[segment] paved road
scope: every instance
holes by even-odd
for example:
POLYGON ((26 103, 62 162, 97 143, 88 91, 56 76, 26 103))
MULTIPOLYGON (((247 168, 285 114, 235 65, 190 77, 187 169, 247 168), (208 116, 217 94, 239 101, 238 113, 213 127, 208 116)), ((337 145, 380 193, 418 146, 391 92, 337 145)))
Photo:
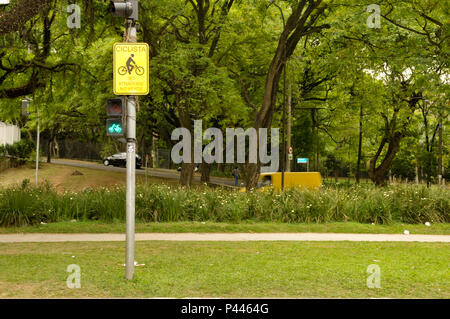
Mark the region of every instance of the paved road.
MULTIPOLYGON (((121 172, 126 173, 126 168, 109 166, 105 166, 102 164, 94 163, 90 162, 55 159, 51 159, 51 163, 61 165, 65 165, 69 166, 111 171, 121 172)), ((149 177, 155 177, 171 179, 179 179, 180 173, 175 170, 163 169, 156 169, 148 168, 147 171, 149 177)), ((234 179, 229 178, 210 177, 210 184, 224 186, 230 186, 234 187, 234 179)), ((145 168, 135 170, 137 175, 145 175, 145 168)), ((200 182, 200 177, 197 173, 194 176, 194 181, 200 182)))
MULTIPOLYGON (((369 242, 441 242, 450 243, 450 235, 414 235, 392 234, 354 234, 332 233, 137 233, 135 236, 136 241, 346 241, 369 242)), ((0 234, 0 243, 29 242, 67 242, 108 241, 125 241, 125 234, 118 234, 113 234, 0 234)))

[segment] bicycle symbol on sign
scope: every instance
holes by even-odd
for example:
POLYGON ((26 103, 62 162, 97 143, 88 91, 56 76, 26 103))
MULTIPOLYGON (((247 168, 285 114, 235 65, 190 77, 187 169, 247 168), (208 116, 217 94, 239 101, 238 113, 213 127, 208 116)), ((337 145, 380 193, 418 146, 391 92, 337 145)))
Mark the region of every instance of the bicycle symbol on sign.
POLYGON ((118 68, 118 72, 120 75, 124 75, 127 73, 131 74, 134 68, 136 74, 139 76, 143 75, 144 73, 144 68, 140 66, 137 65, 133 59, 134 55, 135 54, 131 54, 126 63, 126 66, 121 66, 118 68))

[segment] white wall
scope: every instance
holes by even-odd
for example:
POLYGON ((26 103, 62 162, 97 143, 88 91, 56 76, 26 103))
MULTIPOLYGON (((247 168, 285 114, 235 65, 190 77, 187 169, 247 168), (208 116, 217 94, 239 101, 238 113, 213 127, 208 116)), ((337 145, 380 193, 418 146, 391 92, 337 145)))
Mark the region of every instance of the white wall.
POLYGON ((4 122, 0 122, 0 145, 11 144, 15 142, 20 141, 20 130, 17 126, 5 123, 4 122))

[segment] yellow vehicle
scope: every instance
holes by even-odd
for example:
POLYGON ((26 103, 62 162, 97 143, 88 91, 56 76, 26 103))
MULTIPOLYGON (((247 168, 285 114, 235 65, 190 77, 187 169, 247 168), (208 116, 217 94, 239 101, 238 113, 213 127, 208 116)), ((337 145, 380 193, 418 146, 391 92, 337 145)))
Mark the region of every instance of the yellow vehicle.
MULTIPOLYGON (((322 185, 322 181, 321 177, 320 172, 285 172, 284 177, 284 185, 286 189, 294 187, 298 187, 312 189, 317 189, 322 185)), ((282 172, 272 172, 270 173, 262 173, 258 181, 257 189, 266 189, 272 187, 277 191, 281 191, 282 172)), ((244 188, 240 191, 244 191, 247 189, 244 188)))

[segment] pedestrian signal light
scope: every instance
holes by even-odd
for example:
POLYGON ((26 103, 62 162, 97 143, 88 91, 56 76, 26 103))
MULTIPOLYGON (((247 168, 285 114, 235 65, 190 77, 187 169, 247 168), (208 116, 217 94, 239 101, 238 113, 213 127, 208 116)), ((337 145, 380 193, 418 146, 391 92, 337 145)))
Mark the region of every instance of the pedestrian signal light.
POLYGON ((108 99, 107 102, 107 116, 123 116, 124 112, 124 99, 122 98, 115 98, 111 99, 108 99))
POLYGON ((125 129, 124 128, 124 123, 123 119, 124 111, 124 105, 125 105, 123 96, 120 98, 107 99, 107 108, 106 106, 107 114, 107 119, 106 124, 107 136, 121 137, 124 136, 125 129))

